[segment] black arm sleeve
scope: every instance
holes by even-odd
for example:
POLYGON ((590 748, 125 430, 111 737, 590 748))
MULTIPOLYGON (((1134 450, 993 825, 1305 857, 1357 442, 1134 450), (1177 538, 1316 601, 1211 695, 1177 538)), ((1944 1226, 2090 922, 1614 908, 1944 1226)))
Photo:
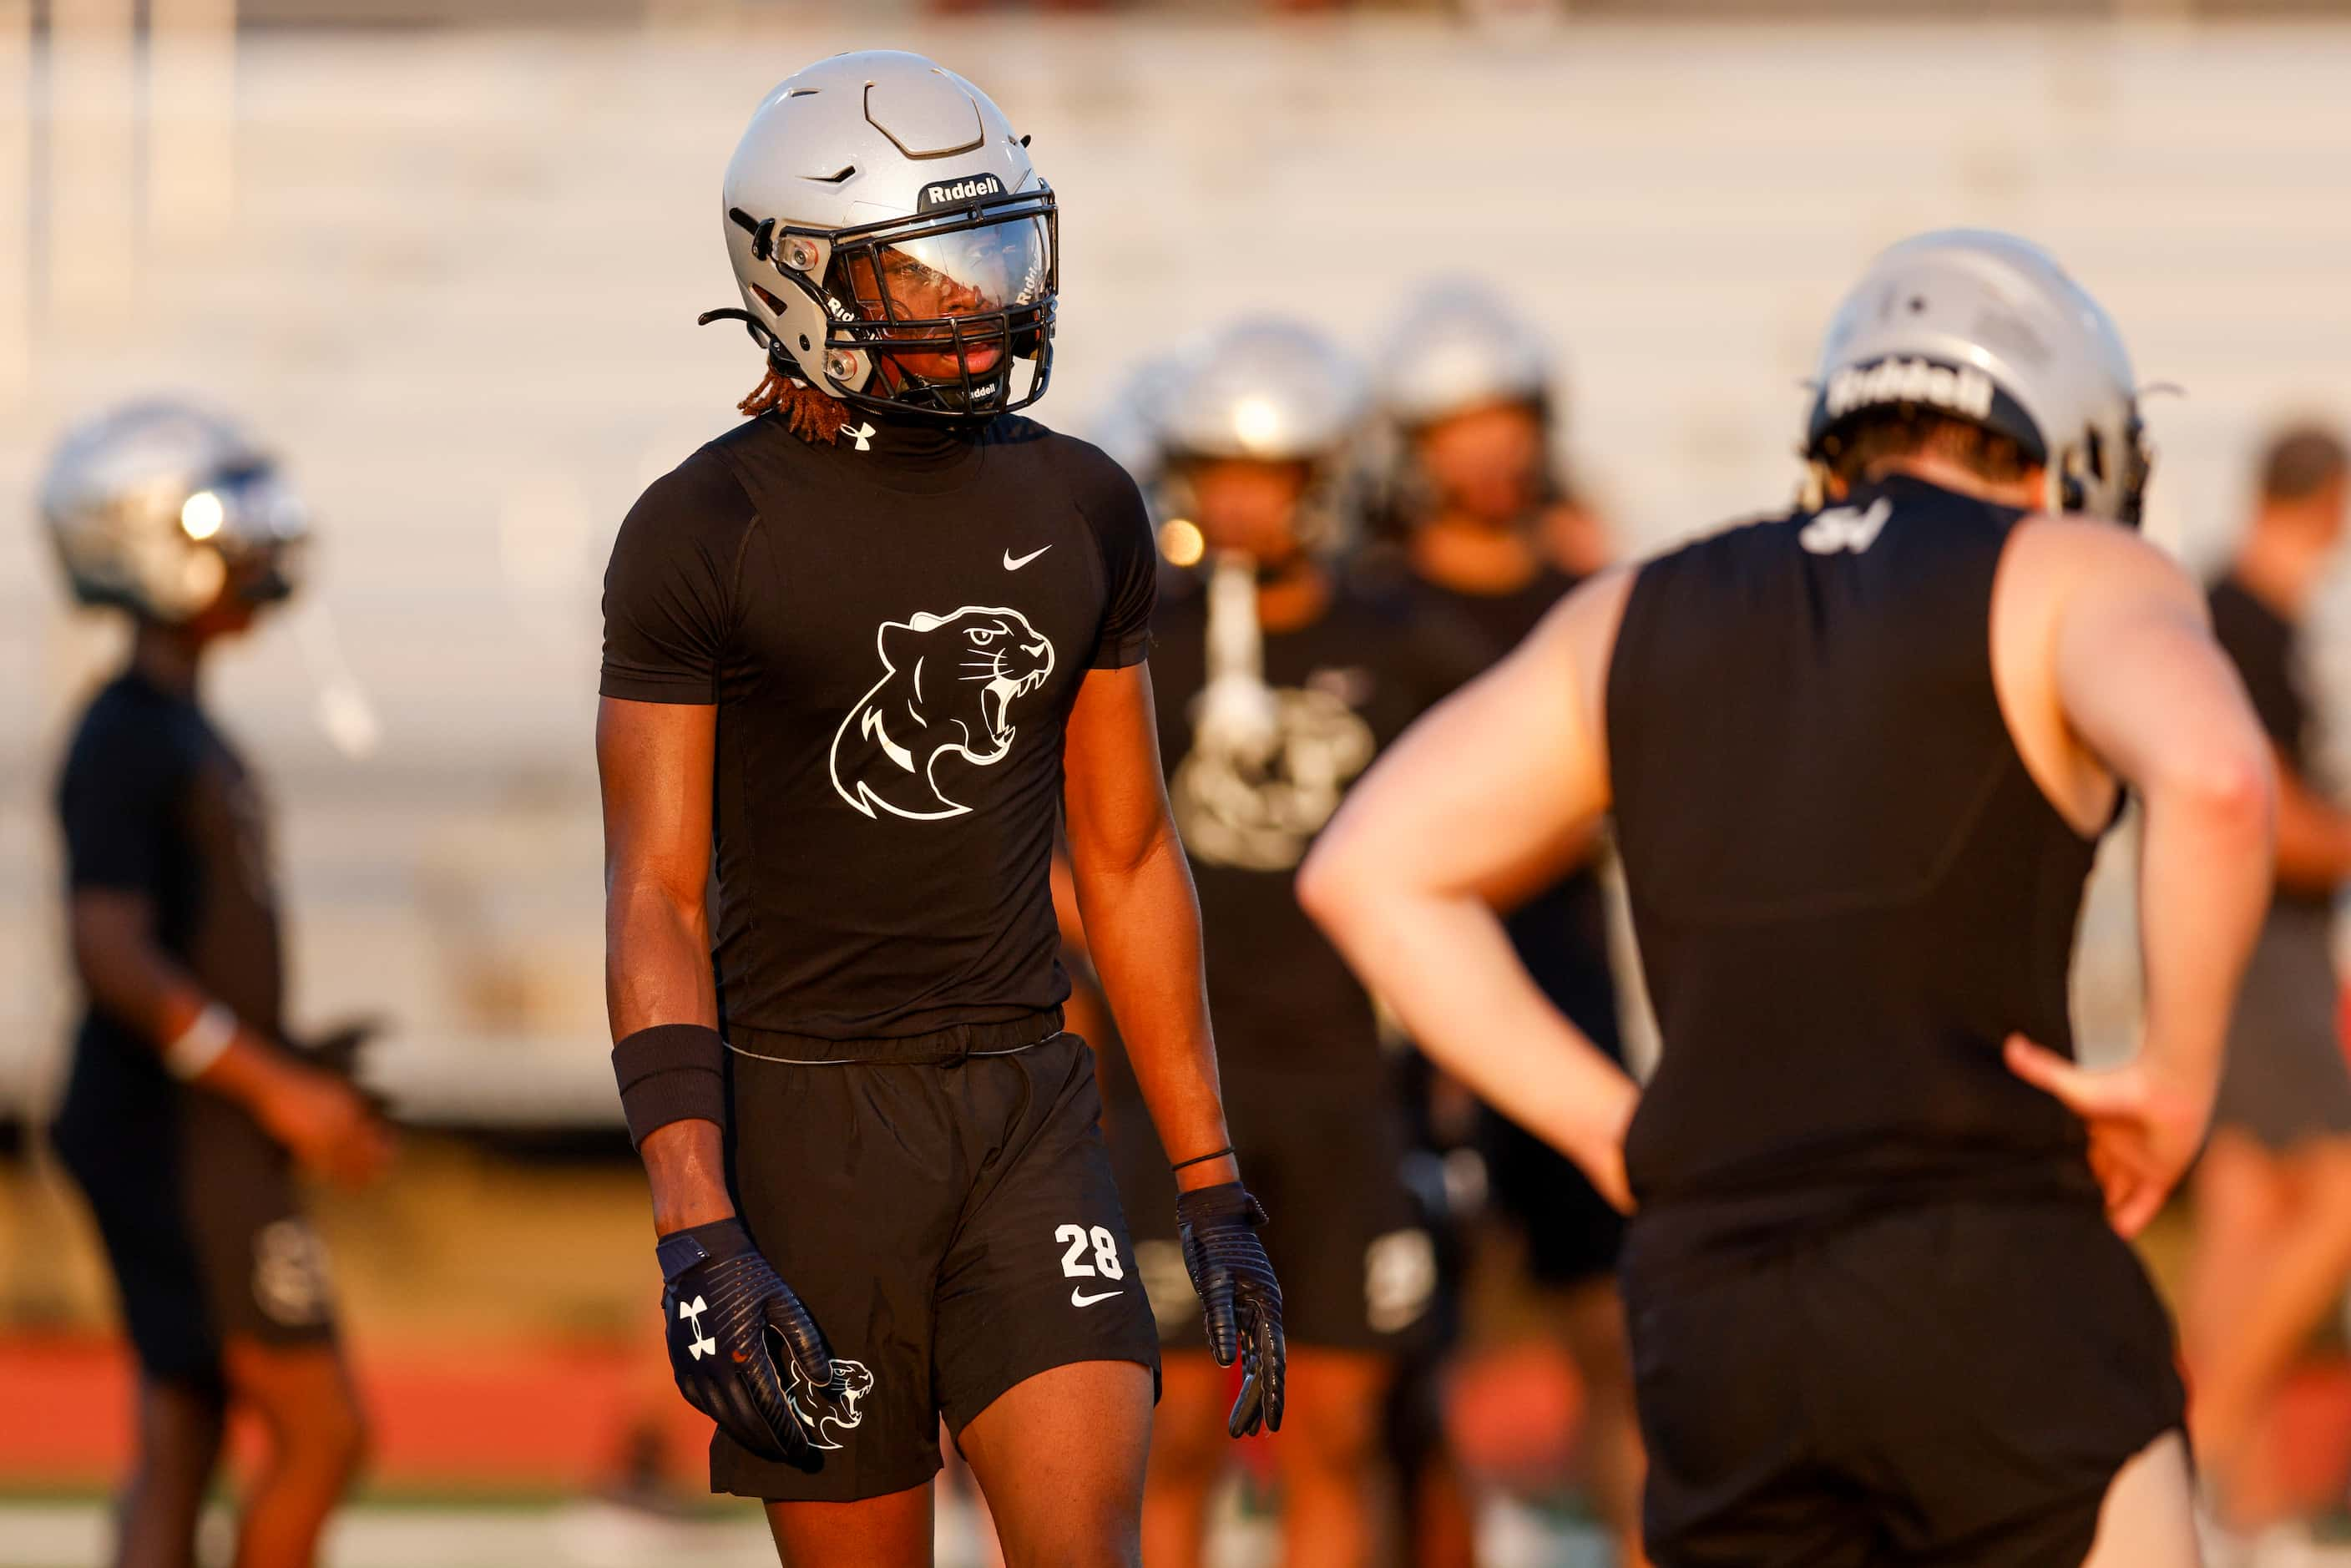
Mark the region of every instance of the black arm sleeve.
POLYGON ((162 718, 143 707, 100 698, 76 737, 58 787, 57 804, 64 835, 69 886, 160 894, 167 847, 179 802, 193 761, 162 718))
POLYGON ((711 704, 717 702, 717 676, 735 622, 735 589, 742 550, 756 516, 750 498, 723 457, 706 448, 649 487, 632 507, 617 535, 603 584, 604 633, 601 695, 647 703, 711 704))
POLYGON ((1133 478, 1109 456, 1082 443, 1072 442, 1081 459, 1072 483, 1079 506, 1092 529, 1107 582, 1106 606, 1091 663, 1092 668, 1123 668, 1141 663, 1148 656, 1156 592, 1156 548, 1144 502, 1133 478))

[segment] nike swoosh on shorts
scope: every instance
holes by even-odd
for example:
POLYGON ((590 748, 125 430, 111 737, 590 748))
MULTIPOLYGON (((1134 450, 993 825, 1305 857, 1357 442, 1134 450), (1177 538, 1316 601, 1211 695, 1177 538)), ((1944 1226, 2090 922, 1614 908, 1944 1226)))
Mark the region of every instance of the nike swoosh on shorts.
POLYGON ((1002 565, 1008 571, 1016 571, 1036 559, 1052 547, 1049 544, 1025 555, 1015 558, 1008 549, 1004 553, 1002 565))
POLYGON ((1091 1295, 1082 1294, 1078 1287, 1073 1287, 1071 1299, 1073 1306, 1083 1307, 1123 1294, 1123 1291, 1114 1291, 1091 1295))

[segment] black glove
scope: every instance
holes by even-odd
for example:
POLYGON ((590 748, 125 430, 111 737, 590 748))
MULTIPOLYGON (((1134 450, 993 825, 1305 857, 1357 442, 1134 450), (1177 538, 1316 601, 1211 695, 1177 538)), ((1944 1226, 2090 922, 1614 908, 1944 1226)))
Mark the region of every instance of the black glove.
POLYGON ((1264 1210, 1238 1181, 1180 1193, 1176 1204, 1178 1232, 1186 1270, 1206 1310, 1207 1331, 1214 1357, 1220 1366, 1230 1366, 1238 1354, 1244 1369, 1243 1385, 1228 1418, 1228 1435, 1238 1438, 1258 1430, 1279 1431, 1282 1416, 1286 1354, 1280 1288, 1255 1229, 1268 1219, 1264 1210))
POLYGON ((675 1231, 659 1239, 657 1252, 665 1281, 663 1301, 665 1339, 675 1379, 684 1398, 739 1445, 764 1458, 813 1469, 820 1460, 808 1422, 821 1424, 835 1373, 827 1343, 807 1310, 759 1252, 738 1218, 675 1231))

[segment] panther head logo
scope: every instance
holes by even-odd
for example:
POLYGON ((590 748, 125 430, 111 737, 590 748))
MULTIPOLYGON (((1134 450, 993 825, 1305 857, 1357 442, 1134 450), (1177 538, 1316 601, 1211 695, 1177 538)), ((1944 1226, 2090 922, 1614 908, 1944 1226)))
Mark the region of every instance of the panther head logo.
POLYGON ((832 1360, 832 1377, 829 1384, 820 1386, 808 1380, 796 1357, 789 1357, 790 1385, 787 1396, 792 1410, 815 1448, 838 1449, 843 1446, 832 1437, 832 1430, 852 1431, 862 1423, 862 1401, 874 1388, 874 1377, 864 1363, 835 1356, 832 1360))
POLYGON ((896 816, 920 820, 949 818, 971 810, 946 796, 935 774, 941 759, 953 755, 974 766, 991 766, 1007 757, 1015 736, 1012 704, 1044 685, 1054 669, 1054 650, 1019 611, 1005 608, 963 607, 943 616, 919 612, 905 622, 884 622, 876 638, 883 675, 843 720, 831 744, 831 776, 837 793, 862 814, 873 819, 877 807, 896 816))

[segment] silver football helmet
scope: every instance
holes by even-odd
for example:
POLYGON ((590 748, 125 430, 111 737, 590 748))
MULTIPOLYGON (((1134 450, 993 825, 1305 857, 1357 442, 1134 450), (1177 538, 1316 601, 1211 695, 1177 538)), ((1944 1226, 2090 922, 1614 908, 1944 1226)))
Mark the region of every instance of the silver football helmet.
POLYGON ((2150 465, 2130 361, 2115 325, 2102 308, 2043 249, 2016 236, 1991 231, 1948 230, 1914 236, 1880 254, 1835 313, 1822 350, 1803 450, 1817 470, 1834 457, 1844 423, 1869 410, 1909 404, 1978 424, 2012 440, 2046 472, 2045 508, 2138 523, 2150 465))
POLYGON ((1166 467, 1161 492, 1164 505, 1179 517, 1190 508, 1186 465, 1228 458, 1308 464, 1311 476, 1292 529, 1298 543, 1312 550, 1330 550, 1346 542, 1358 508, 1351 490, 1360 477, 1357 444, 1368 396, 1361 369, 1333 340, 1313 328, 1287 319, 1261 317, 1244 319, 1218 332, 1187 354, 1158 399, 1158 446, 1166 467))
POLYGON ((1426 285, 1411 299, 1375 358, 1376 391, 1384 413, 1408 430, 1472 409, 1497 402, 1544 403, 1548 393, 1549 369, 1540 331, 1491 290, 1470 279, 1447 279, 1426 285))
POLYGON ((1350 358, 1328 337, 1303 323, 1258 317, 1241 321, 1216 335, 1191 357, 1168 390, 1162 406, 1162 442, 1169 455, 1196 458, 1246 458, 1270 461, 1311 461, 1328 458, 1347 444, 1358 426, 1365 402, 1363 376, 1350 358))
POLYGON ((40 486, 43 520, 76 597, 84 603, 119 606, 161 622, 180 623, 212 605, 227 587, 255 604, 285 598, 294 591, 308 528, 308 511, 268 458, 231 424, 203 411, 172 402, 135 402, 77 425, 57 445, 40 486))
POLYGON ((950 420, 982 419, 1036 402, 1050 381, 1058 273, 1056 202, 1002 111, 973 84, 917 54, 867 50, 837 56, 805 68, 772 89, 755 113, 726 172, 721 224, 744 308, 705 314, 744 320, 777 369, 868 413, 908 412, 950 420), (1014 364, 1027 365, 1026 385, 1014 387, 1014 364))

